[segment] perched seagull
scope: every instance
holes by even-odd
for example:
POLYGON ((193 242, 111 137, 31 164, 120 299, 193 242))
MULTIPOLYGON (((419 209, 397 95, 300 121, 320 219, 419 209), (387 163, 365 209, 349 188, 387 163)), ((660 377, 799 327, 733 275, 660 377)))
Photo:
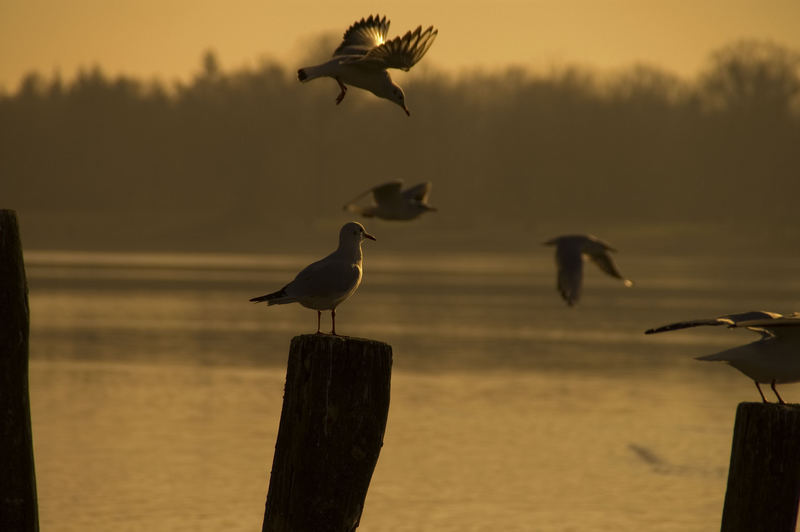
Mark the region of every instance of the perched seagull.
POLYGON ((390 23, 386 18, 375 15, 354 23, 344 34, 342 42, 334 52, 332 59, 319 65, 298 69, 298 79, 302 82, 325 76, 335 78, 341 90, 336 99, 337 104, 341 103, 347 91, 347 85, 352 85, 369 91, 379 97, 387 99, 397 104, 410 116, 410 112, 405 103, 403 90, 392 81, 387 69, 396 68, 407 71, 421 59, 430 47, 438 33, 432 26, 423 31, 421 26, 387 42, 387 35, 390 23))
POLYGON ((580 298, 583 276, 583 257, 587 256, 603 271, 611 276, 622 280, 626 287, 632 286, 633 282, 625 278, 620 274, 608 252, 616 250, 604 242, 591 235, 567 235, 554 238, 544 243, 544 245, 556 245, 556 261, 558 269, 557 287, 562 297, 569 306, 573 306, 580 298))
POLYGON ((650 334, 704 325, 716 326, 724 325, 730 328, 746 328, 760 334, 761 338, 754 342, 722 351, 717 353, 695 358, 704 361, 724 361, 752 379, 753 379, 763 402, 767 402, 759 383, 769 383, 780 404, 785 404, 774 385, 781 383, 800 382, 800 314, 796 313, 790 316, 764 311, 753 311, 743 313, 725 315, 715 318, 684 321, 646 330, 644 334, 650 334))
POLYGON ((340 230, 338 248, 326 257, 306 267, 288 284, 276 292, 250 299, 251 303, 265 301, 270 305, 298 302, 305 307, 317 310, 318 316, 317 334, 320 334, 320 325, 321 311, 330 309, 332 318, 332 329, 331 334, 335 335, 335 308, 356 291, 362 280, 362 255, 361 244, 364 239, 376 240, 374 236, 368 234, 363 226, 356 222, 348 222, 340 230))
POLYGON ((411 220, 428 211, 436 211, 437 209, 427 204, 432 185, 430 181, 419 184, 402 191, 403 181, 398 179, 371 188, 359 195, 344 206, 344 210, 367 217, 376 217, 387 220, 411 220), (366 207, 362 207, 354 203, 370 193, 374 196, 375 204, 366 207))

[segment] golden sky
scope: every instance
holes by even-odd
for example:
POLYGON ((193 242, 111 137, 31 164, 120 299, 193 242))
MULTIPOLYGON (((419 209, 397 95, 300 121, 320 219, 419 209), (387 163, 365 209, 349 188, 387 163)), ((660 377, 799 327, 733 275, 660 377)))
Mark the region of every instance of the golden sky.
POLYGON ((69 80, 78 68, 99 64, 107 74, 125 74, 147 79, 186 79, 198 70, 202 52, 213 48, 225 69, 257 64, 262 57, 278 59, 294 68, 305 44, 324 31, 339 35, 355 20, 372 13, 386 14, 391 20, 390 37, 420 25, 437 27, 440 34, 425 60, 435 67, 456 71, 474 67, 493 69, 513 64, 541 69, 556 64, 573 63, 608 70, 643 62, 659 65, 681 75, 690 76, 703 66, 710 51, 739 38, 766 38, 800 50, 800 0, 432 0, 337 1, 209 0, 0 0, 0 88, 13 91, 24 73, 34 69, 48 75, 57 70, 69 80))

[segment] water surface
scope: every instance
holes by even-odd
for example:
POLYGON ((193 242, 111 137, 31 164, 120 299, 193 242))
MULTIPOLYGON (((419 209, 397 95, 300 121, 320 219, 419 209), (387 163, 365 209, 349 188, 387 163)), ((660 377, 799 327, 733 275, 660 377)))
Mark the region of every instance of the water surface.
MULTIPOLYGON (((380 339, 394 346, 391 408, 385 442, 369 491, 360 531, 609 530, 705 531, 719 528, 736 404, 759 399, 753 383, 728 366, 693 361, 692 357, 757 339, 746 331, 703 328, 652 337, 641 334, 646 328, 681 319, 754 309, 788 312, 800 308, 799 260, 735 257, 681 257, 626 254, 619 267, 638 284, 630 290, 588 267, 584 297, 577 308, 566 308, 554 289, 554 269, 550 255, 490 254, 450 254, 438 256, 367 256, 364 283, 358 293, 337 310, 337 330, 342 334, 380 339)), ((248 298, 279 288, 315 256, 201 255, 26 252, 31 312, 31 395, 41 527, 48 531, 127 530, 251 531, 260 529, 281 404, 286 359, 291 336, 315 331, 316 313, 296 305, 273 307, 249 304, 248 298)), ((800 401, 800 385, 785 385, 782 393, 788 401, 800 401)))

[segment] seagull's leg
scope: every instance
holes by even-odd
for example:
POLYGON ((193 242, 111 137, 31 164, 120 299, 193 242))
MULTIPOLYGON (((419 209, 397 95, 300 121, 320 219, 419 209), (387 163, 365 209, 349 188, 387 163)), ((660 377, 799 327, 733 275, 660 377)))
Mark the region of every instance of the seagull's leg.
POLYGON ((318 310, 318 327, 316 333, 319 334, 320 334, 320 327, 321 315, 321 311, 318 310))
POLYGON ((777 382, 773 379, 771 383, 771 387, 773 391, 778 399, 780 404, 786 404, 779 394, 775 386, 777 382))
POLYGON ((347 87, 337 78, 334 78, 338 84, 340 88, 340 92, 336 99, 336 103, 337 105, 341 103, 345 96, 347 91, 347 87))
POLYGON ((762 399, 763 403, 768 403, 762 391, 758 382, 754 380, 755 384, 762 399))
POLYGON ((331 311, 332 325, 332 329, 331 334, 335 336, 337 336, 336 332, 335 331, 335 309, 332 309, 331 311))

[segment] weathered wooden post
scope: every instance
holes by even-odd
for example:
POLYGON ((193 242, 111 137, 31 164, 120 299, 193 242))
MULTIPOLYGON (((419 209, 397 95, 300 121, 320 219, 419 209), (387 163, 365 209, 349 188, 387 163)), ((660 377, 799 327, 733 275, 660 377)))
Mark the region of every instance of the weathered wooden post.
POLYGON ((28 355, 29 319, 26 281, 19 230, 15 213, 10 210, 0 210, 0 529, 18 532, 38 531, 38 514, 28 384, 28 355))
POLYGON ((757 403, 738 404, 734 430, 727 488, 722 519, 721 532, 795 532, 798 509, 800 499, 800 405, 788 405, 757 403))
POLYGON ((262 532, 353 532, 359 524, 368 488, 381 448, 388 415, 392 358, 391 346, 374 340, 315 334, 296 336, 291 342, 282 410, 267 498, 262 532))

